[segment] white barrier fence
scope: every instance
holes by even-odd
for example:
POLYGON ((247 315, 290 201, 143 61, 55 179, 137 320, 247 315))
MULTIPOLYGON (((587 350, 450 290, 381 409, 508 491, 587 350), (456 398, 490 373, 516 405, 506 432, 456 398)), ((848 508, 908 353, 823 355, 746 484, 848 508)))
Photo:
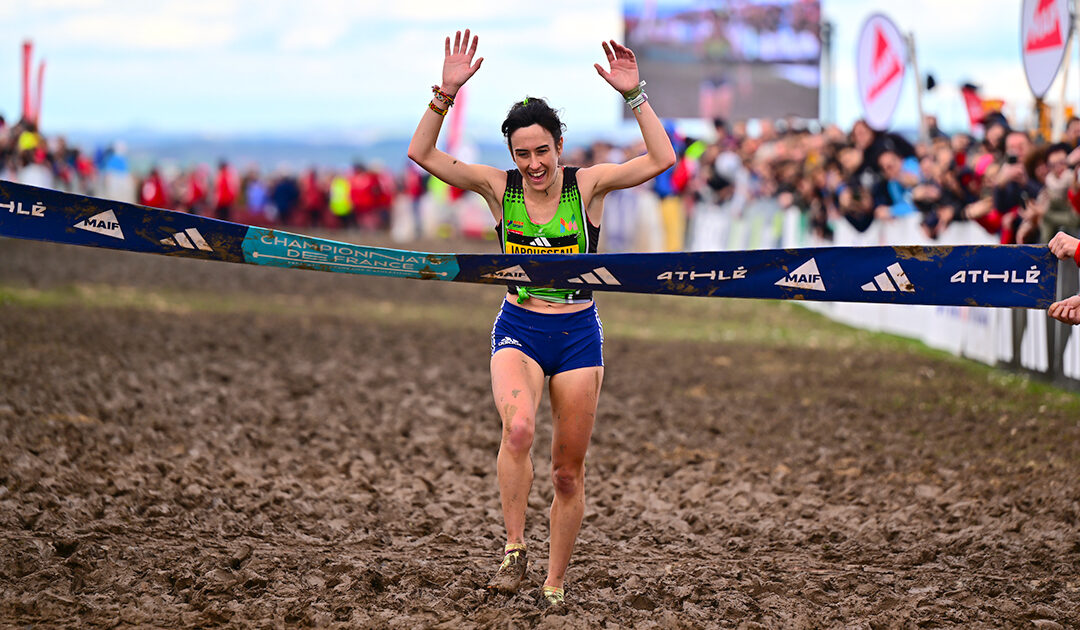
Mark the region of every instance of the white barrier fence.
MULTIPOLYGON (((1050 318, 1042 310, 975 307, 952 307, 823 302, 803 302, 804 306, 850 326, 918 339, 931 347, 988 364, 1025 370, 1071 388, 1080 388, 1080 327, 1067 326, 1050 318)), ((696 251, 758 249, 821 246, 938 245, 995 244, 996 239, 975 222, 952 223, 935 242, 922 234, 919 215, 890 221, 875 221, 867 231, 860 233, 843 220, 834 224, 834 240, 826 242, 813 238, 806 226, 803 213, 795 208, 782 209, 772 198, 749 202, 739 213, 733 207, 700 205, 694 210, 688 232, 687 248, 696 251)), ((1078 274, 1074 264, 1060 264, 1057 298, 1078 293, 1078 274)))

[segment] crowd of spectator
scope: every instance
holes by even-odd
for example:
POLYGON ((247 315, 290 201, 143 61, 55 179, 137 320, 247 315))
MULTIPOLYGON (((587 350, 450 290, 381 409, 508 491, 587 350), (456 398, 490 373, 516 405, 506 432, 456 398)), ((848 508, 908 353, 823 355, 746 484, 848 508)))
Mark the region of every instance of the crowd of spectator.
POLYGON ((299 174, 282 171, 264 177, 254 165, 239 171, 226 160, 221 160, 213 170, 201 164, 182 171, 168 181, 158 168, 152 168, 138 186, 139 204, 179 210, 247 224, 346 229, 387 230, 390 225, 390 212, 395 199, 400 193, 417 197, 422 193, 420 177, 414 170, 407 171, 400 181, 386 169, 369 167, 359 161, 345 171, 311 167, 299 174))
POLYGON ((168 176, 156 165, 144 173, 131 173, 122 144, 100 148, 91 154, 69 146, 63 137, 44 137, 32 122, 24 121, 9 126, 0 115, 0 178, 42 187, 48 187, 137 203, 148 206, 181 211, 249 224, 299 227, 389 229, 391 205, 400 194, 417 198, 424 192, 425 180, 416 169, 407 169, 399 178, 386 169, 369 167, 359 161, 345 171, 312 167, 301 173, 282 172, 263 174, 254 166, 239 170, 223 158, 214 168, 198 163, 168 176))
MULTIPOLYGON (((928 116, 929 140, 915 143, 893 132, 878 132, 858 120, 848 133, 833 125, 813 130, 798 121, 758 121, 752 134, 747 123, 715 120, 706 138, 684 138, 668 127, 680 158, 671 170, 626 195, 651 195, 658 204, 627 205, 621 194, 609 199, 608 205, 659 209, 660 220, 649 224, 664 232, 662 249, 682 250, 693 214, 705 206, 737 213, 752 199, 774 198, 781 208, 798 207, 816 237, 828 240, 837 221, 845 221, 860 232, 879 222, 918 215, 926 237, 936 238, 953 222, 974 220, 1005 243, 1047 242, 1059 229, 1077 235, 1080 225, 1080 118, 1069 119, 1063 135, 1049 142, 1014 127, 1000 114, 989 115, 977 137, 967 133, 944 134, 928 116)), ((417 212, 430 187, 425 174, 409 166, 398 173, 357 163, 347 170, 311 168, 303 172, 263 174, 253 167, 239 171, 224 159, 213 168, 197 164, 166 177, 157 167, 137 176, 129 173, 122 151, 113 146, 88 153, 67 144, 62 137, 46 138, 26 120, 9 126, 0 115, 0 178, 112 198, 124 198, 109 184, 113 175, 124 173, 138 203, 251 224, 328 228, 390 229, 396 201, 417 212)), ((642 148, 598 143, 568 150, 562 163, 581 166, 631 158, 642 148)))
POLYGON ((715 134, 706 142, 689 138, 681 142, 681 157, 672 171, 657 179, 657 188, 662 197, 676 197, 683 212, 691 214, 703 204, 729 206, 734 213, 750 199, 772 196, 782 208, 794 206, 803 211, 815 236, 828 240, 837 221, 847 221, 856 231, 866 231, 872 223, 920 215, 922 231, 934 240, 954 221, 975 221, 1006 243, 1047 242, 1059 229, 1074 234, 1080 227, 1080 185, 1076 179, 1080 161, 1080 118, 1069 119, 1062 137, 1051 143, 1010 125, 1004 117, 995 113, 986 120, 979 138, 967 133, 944 134, 931 116, 926 120, 929 140, 915 143, 896 133, 876 131, 860 120, 846 133, 835 125, 813 132, 797 123, 761 121, 759 133, 749 135, 745 123, 714 120, 715 134))

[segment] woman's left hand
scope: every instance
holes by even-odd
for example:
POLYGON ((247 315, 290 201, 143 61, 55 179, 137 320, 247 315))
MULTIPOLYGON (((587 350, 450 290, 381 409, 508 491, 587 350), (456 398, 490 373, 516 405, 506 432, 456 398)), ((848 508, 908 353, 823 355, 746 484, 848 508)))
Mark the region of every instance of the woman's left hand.
POLYGON ((635 55, 630 49, 617 43, 613 40, 602 43, 611 71, 607 71, 599 64, 593 64, 597 71, 610 85, 622 94, 631 91, 639 85, 640 79, 635 55))
POLYGON ((1067 324, 1074 325, 1080 324, 1080 296, 1072 296, 1061 301, 1053 303, 1048 310, 1048 314, 1052 317, 1067 324))

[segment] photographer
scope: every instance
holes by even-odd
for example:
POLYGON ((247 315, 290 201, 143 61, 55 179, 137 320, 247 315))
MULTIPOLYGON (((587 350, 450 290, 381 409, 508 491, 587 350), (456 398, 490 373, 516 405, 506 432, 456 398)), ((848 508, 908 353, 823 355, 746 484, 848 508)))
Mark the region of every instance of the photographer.
POLYGON ((1020 242, 1019 237, 1034 240, 1038 232, 1033 228, 1037 225, 1037 210, 1032 206, 1042 186, 1030 176, 1025 168, 1025 160, 1033 148, 1027 135, 1020 131, 1010 131, 1004 138, 1005 153, 1002 161, 986 171, 986 176, 992 184, 990 195, 966 208, 967 216, 979 222, 989 233, 1000 234, 1000 243, 1009 244, 1020 242))
POLYGON ((892 148, 887 148, 879 155, 878 160, 882 178, 874 187, 872 191, 875 206, 874 215, 880 219, 901 218, 917 211, 912 198, 912 191, 922 181, 918 162, 913 156, 903 160, 892 148))
POLYGON ((835 204, 838 210, 857 232, 865 232, 870 226, 874 219, 874 209, 873 200, 862 178, 857 174, 862 161, 862 153, 859 149, 852 147, 841 149, 838 157, 839 169, 838 177, 842 179, 835 187, 835 204))

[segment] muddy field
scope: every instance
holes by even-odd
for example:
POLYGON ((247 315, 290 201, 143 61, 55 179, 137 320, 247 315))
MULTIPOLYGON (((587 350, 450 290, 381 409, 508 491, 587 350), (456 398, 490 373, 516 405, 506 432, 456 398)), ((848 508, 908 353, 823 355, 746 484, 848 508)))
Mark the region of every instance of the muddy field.
POLYGON ((548 406, 542 406, 534 454, 536 473, 527 531, 533 566, 519 596, 489 596, 483 587, 499 562, 503 537, 494 469, 500 431, 488 380, 488 335, 501 293, 497 288, 345 277, 0 240, 0 626, 464 628, 755 628, 1076 627, 1080 613, 1080 408, 1077 397, 888 340, 843 331, 791 305, 602 295, 608 367, 587 468, 588 504, 561 611, 542 611, 535 602, 546 567, 546 510, 551 498, 548 406))

